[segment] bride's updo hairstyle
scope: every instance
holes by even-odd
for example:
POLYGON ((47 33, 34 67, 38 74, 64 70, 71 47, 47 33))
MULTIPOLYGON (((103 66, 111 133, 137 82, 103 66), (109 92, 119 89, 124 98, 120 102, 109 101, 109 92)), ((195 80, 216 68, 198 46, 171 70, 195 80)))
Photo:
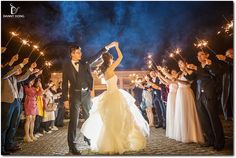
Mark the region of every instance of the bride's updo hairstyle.
POLYGON ((111 62, 111 61, 113 58, 113 56, 108 52, 104 53, 103 52, 102 57, 103 61, 101 65, 97 68, 97 72, 99 77, 103 75, 106 71, 109 66, 110 66, 111 62))

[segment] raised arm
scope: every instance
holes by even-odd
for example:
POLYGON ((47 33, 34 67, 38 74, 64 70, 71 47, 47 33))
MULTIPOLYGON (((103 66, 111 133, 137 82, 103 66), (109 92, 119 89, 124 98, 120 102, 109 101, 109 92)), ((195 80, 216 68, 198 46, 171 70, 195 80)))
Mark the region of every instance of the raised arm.
POLYGON ((172 84, 171 83, 172 81, 166 78, 160 73, 158 73, 158 77, 161 81, 163 83, 166 85, 172 84))
POLYGON ((2 79, 5 79, 15 74, 17 70, 17 69, 22 68, 29 62, 29 58, 25 58, 22 63, 16 66, 10 71, 4 75, 3 75, 2 79))
POLYGON ((91 64, 98 59, 101 55, 109 50, 109 49, 105 47, 103 48, 98 52, 87 60, 86 59, 86 64, 90 64, 89 65, 91 64))
POLYGON ((116 48, 116 49, 118 56, 118 57, 115 62, 111 65, 109 69, 114 70, 115 70, 115 68, 119 65, 123 58, 122 52, 120 51, 119 47, 119 43, 117 42, 112 42, 111 45, 116 48))
POLYGON ((27 78, 28 80, 28 78, 31 74, 33 71, 35 67, 36 69, 37 64, 36 63, 32 63, 30 67, 25 74, 18 76, 16 76, 17 82, 25 81, 27 78))

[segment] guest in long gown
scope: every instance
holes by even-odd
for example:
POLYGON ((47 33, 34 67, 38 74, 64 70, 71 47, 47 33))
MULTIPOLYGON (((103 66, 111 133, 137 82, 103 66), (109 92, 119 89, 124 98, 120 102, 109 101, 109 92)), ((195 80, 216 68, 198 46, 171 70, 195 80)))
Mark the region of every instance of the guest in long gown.
POLYGON ((200 124, 195 101, 194 94, 191 88, 189 87, 191 86, 190 81, 188 81, 185 77, 186 74, 187 76, 186 69, 186 63, 181 60, 179 60, 178 64, 181 71, 183 72, 178 79, 178 87, 176 95, 176 102, 175 117, 174 126, 175 132, 174 139, 185 143, 191 142, 202 143, 204 142, 204 139, 202 129, 200 124))
POLYGON ((176 96, 178 85, 179 84, 175 81, 178 77, 178 75, 176 71, 174 70, 171 71, 171 74, 168 73, 165 68, 163 68, 159 67, 159 70, 164 74, 158 73, 158 75, 159 79, 167 86, 169 86, 169 91, 167 99, 167 103, 166 120, 166 136, 173 139, 174 137, 175 131, 174 127, 175 111, 176 96), (164 77, 165 76, 167 77, 164 77))

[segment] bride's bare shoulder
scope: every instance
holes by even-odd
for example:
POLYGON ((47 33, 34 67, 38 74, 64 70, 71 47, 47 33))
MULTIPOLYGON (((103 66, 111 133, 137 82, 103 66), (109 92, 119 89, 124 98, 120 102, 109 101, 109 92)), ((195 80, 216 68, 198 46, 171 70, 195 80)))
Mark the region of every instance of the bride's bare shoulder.
POLYGON ((107 80, 114 76, 115 75, 114 70, 108 68, 105 72, 104 75, 105 80, 107 80))

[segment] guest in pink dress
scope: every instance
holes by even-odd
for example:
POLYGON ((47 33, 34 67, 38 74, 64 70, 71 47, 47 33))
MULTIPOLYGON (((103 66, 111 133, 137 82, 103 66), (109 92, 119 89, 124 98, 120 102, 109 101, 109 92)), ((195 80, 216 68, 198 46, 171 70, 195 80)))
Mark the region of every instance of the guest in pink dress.
POLYGON ((37 91, 35 87, 32 85, 34 85, 35 77, 30 77, 28 80, 28 84, 24 86, 25 95, 24 108, 25 113, 26 117, 25 128, 25 134, 24 141, 27 142, 31 142, 37 140, 37 138, 33 136, 34 126, 35 118, 37 113, 38 113, 36 97, 40 95, 42 95, 43 91, 41 87, 38 91, 37 91))

